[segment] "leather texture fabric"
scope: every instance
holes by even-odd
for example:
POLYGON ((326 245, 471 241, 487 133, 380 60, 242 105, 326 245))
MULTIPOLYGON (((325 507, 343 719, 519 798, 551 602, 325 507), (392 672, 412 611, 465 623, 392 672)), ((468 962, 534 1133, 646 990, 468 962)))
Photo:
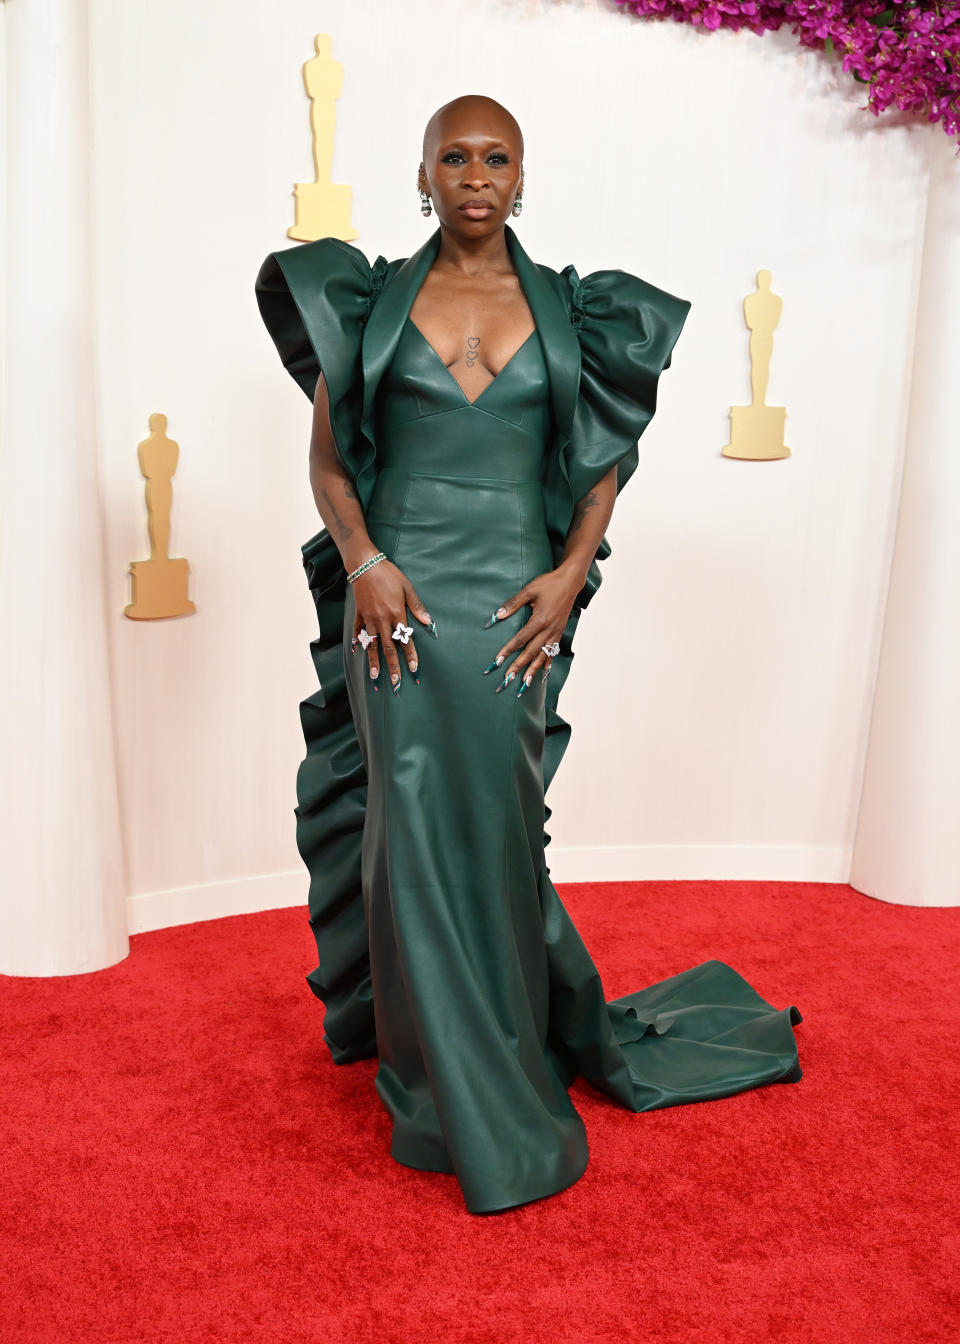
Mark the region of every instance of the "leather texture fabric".
MULTIPOLYGON (((255 282, 259 309, 285 367, 310 399, 323 370, 336 449, 357 490, 372 542, 406 573, 437 625, 436 639, 408 613, 419 660, 417 685, 401 660, 401 691, 393 694, 384 662, 375 691, 362 648, 351 653, 355 598, 336 545, 324 527, 300 547, 319 627, 311 648, 319 685, 299 706, 306 749, 296 780, 296 840, 309 875, 309 915, 319 959, 307 982, 324 1005, 324 1040, 337 1064, 377 1056, 375 1088, 392 1121, 391 1156, 413 1168, 456 1174, 469 1213, 493 1212, 558 1192, 579 1179, 589 1160, 585 1128, 567 1092, 577 1074, 633 1113, 718 1098, 770 1083, 800 1081, 793 1005, 778 1011, 729 965, 714 959, 607 1002, 598 972, 550 878, 547 792, 571 737, 557 704, 572 663, 574 631, 601 582, 599 564, 612 553, 604 536, 566 626, 551 673, 518 698, 516 681, 497 693, 501 673, 481 672, 530 615, 530 605, 486 628, 499 603, 560 560, 576 502, 615 465, 620 492, 638 465, 638 440, 655 412, 659 376, 667 368, 691 304, 624 270, 558 271, 531 261, 508 224, 506 242, 536 329, 472 403, 408 314, 440 247, 440 228, 408 259, 370 261, 351 243, 325 239, 272 253, 255 282)), ((612 765, 608 779, 584 781, 592 791, 622 787, 612 765)))

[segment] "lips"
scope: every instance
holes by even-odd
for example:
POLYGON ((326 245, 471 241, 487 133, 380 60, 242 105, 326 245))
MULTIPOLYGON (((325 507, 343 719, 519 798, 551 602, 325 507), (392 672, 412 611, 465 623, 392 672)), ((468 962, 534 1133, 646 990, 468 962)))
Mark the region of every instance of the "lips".
POLYGON ((483 201, 467 201, 458 206, 459 210, 464 212, 468 211, 480 213, 490 213, 494 207, 490 203, 483 201))

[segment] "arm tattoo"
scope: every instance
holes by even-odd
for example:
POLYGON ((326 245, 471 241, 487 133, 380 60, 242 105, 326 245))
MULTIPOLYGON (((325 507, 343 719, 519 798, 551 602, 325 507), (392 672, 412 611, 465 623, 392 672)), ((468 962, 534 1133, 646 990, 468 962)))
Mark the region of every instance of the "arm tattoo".
POLYGON ((353 529, 343 521, 332 498, 325 488, 321 492, 322 497, 329 507, 332 518, 335 522, 340 535, 341 539, 345 540, 352 535, 353 529))
POLYGON ((591 490, 577 505, 574 514, 568 533, 568 536, 573 534, 580 526, 584 520, 588 509, 596 506, 599 502, 595 491, 591 490))

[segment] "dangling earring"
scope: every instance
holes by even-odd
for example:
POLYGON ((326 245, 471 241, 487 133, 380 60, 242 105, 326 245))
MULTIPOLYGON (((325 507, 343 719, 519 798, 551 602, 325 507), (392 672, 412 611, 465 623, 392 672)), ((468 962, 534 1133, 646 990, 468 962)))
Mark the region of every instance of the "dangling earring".
POLYGON ((418 178, 417 186, 421 199, 421 214, 426 217, 432 213, 432 205, 429 196, 422 187, 418 178))
POLYGON ((519 216, 522 210, 522 196, 524 185, 524 170, 522 170, 521 175, 519 190, 512 207, 512 215, 519 216))

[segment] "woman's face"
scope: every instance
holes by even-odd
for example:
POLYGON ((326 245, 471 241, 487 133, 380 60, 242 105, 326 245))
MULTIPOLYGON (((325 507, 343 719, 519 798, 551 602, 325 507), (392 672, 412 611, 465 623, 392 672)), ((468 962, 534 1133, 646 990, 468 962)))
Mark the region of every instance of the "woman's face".
POLYGON ((522 163, 522 143, 518 131, 502 116, 478 116, 475 111, 469 116, 446 117, 428 134, 420 175, 420 187, 429 195, 441 225, 465 237, 478 237, 500 230, 509 216, 521 183, 522 163))

